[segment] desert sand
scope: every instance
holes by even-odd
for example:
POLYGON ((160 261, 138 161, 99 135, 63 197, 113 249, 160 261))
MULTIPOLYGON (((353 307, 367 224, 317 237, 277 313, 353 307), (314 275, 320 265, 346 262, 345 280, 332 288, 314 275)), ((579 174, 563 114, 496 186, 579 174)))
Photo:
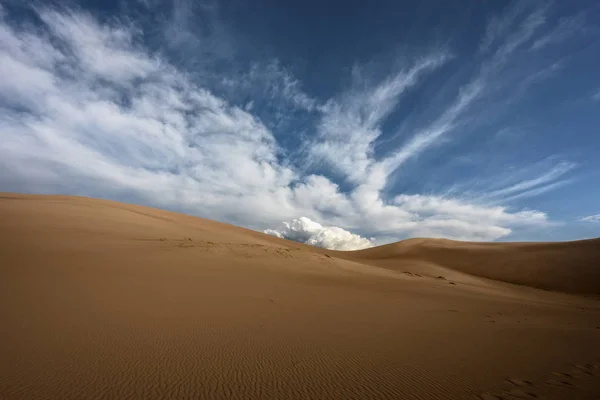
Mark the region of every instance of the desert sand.
POLYGON ((509 399, 600 399, 600 240, 557 243, 468 243, 429 239, 414 239, 362 251, 344 253, 314 248, 226 224, 146 207, 79 197, 25 195, 0 193, 0 399, 509 399))

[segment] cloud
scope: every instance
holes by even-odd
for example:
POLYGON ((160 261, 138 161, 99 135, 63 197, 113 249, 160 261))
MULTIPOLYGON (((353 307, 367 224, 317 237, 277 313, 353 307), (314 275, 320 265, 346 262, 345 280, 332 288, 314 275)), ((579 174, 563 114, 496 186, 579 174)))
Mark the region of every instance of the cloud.
POLYGON ((585 222, 596 223, 600 223, 600 214, 595 214, 597 215, 592 215, 580 218, 578 221, 585 222))
POLYGON ((481 103, 483 97, 489 96, 491 81, 495 79, 511 60, 511 56, 533 37, 537 30, 544 22, 545 8, 540 8, 528 13, 523 2, 518 2, 514 7, 510 8, 502 18, 494 18, 489 24, 480 48, 480 56, 486 57, 474 77, 461 87, 456 98, 440 116, 415 134, 397 151, 382 162, 389 175, 400 167, 408 160, 415 157, 437 143, 445 136, 461 127, 460 119, 465 116, 473 105, 481 103), (523 19, 522 14, 527 15, 523 19))
POLYGON ((497 199, 501 199, 505 202, 519 198, 536 195, 552 189, 558 186, 568 183, 568 181, 556 181, 561 177, 574 169, 577 166, 573 163, 563 161, 556 164, 546 171, 534 178, 522 180, 508 186, 498 189, 490 191, 483 196, 488 200, 497 199))
MULTIPOLYGON (((554 156, 535 163, 527 164, 524 168, 518 165, 510 165, 506 162, 502 162, 503 171, 499 172, 493 169, 492 175, 481 172, 471 179, 451 185, 444 193, 444 197, 460 196, 462 198, 470 199, 472 203, 491 205, 511 204, 520 200, 537 196, 573 183, 576 180, 573 173, 578 167, 576 163, 558 160, 554 156)), ((507 135, 507 131, 502 131, 501 135, 507 135)))
POLYGON ((266 62, 253 62, 247 71, 221 77, 217 79, 216 89, 222 92, 229 101, 238 104, 243 104, 244 109, 259 118, 273 131, 274 135, 288 136, 290 131, 297 125, 304 123, 303 118, 319 112, 322 106, 318 100, 305 93, 299 80, 295 78, 292 72, 281 64, 277 59, 266 62), (260 92, 260 96, 255 95, 260 92))
POLYGON ((410 232, 410 236, 443 237, 461 240, 480 240, 484 241, 493 240, 507 235, 511 233, 510 227, 527 226, 538 226, 546 224, 548 220, 545 213, 537 211, 522 211, 514 213, 508 212, 507 207, 470 204, 456 199, 433 196, 413 195, 400 195, 393 199, 394 204, 402 209, 411 213, 413 221, 407 222, 404 228, 410 232))
POLYGON ((514 26, 523 15, 527 13, 529 5, 527 1, 520 0, 514 3, 513 7, 507 7, 502 14, 493 15, 486 26, 486 30, 480 43, 480 52, 485 53, 489 51, 500 40, 509 34, 514 27, 514 26))
POLYGON ((301 217, 288 222, 283 222, 279 229, 268 229, 263 232, 274 236, 328 249, 345 251, 365 249, 373 246, 373 243, 369 240, 360 236, 338 227, 326 227, 305 217, 301 217))
POLYGON ((396 73, 376 85, 351 89, 337 98, 329 101, 324 107, 323 115, 317 128, 318 139, 312 145, 310 151, 315 160, 325 163, 340 173, 351 182, 356 183, 365 180, 367 171, 372 163, 372 143, 382 134, 381 125, 394 109, 403 93, 411 87, 416 85, 423 76, 444 64, 451 57, 445 52, 438 52, 428 57, 420 59, 413 65, 396 73))
MULTIPOLYGON (((236 51, 216 52, 216 43, 231 42, 225 28, 214 21, 208 25, 215 35, 203 35, 187 22, 184 10, 192 3, 176 2, 175 15, 161 27, 169 38, 163 53, 144 41, 145 31, 125 17, 102 22, 87 12, 49 8, 34 8, 42 24, 34 25, 4 16, 0 25, 0 186, 2 190, 81 194, 159 206, 224 221, 326 247, 342 249, 358 248, 411 236, 429 236, 471 240, 496 240, 524 227, 545 227, 550 219, 544 212, 500 206, 478 195, 446 196, 436 193, 408 194, 394 188, 389 195, 384 193, 391 172, 409 158, 422 153, 459 124, 459 120, 481 97, 495 63, 487 62, 479 75, 463 86, 449 106, 423 130, 415 131, 401 147, 391 149, 384 157, 376 155, 373 147, 384 133, 384 125, 397 108, 401 99, 452 59, 447 51, 435 50, 381 79, 361 79, 357 73, 352 86, 324 100, 306 93, 300 80, 277 60, 245 62, 215 72, 213 63, 226 57, 234 64, 236 51), (174 51, 206 57, 189 64, 167 55, 174 51), (309 132, 294 130, 301 121, 309 132), (295 140, 294 145, 284 145, 285 140, 295 140)), ((564 178, 567 164, 553 173, 543 172, 487 189, 501 199, 550 188, 564 178)), ((524 28, 503 41, 494 38, 489 46, 493 61, 503 62, 529 31, 524 28)))
POLYGON ((82 13, 67 15, 51 10, 44 10, 38 14, 55 38, 60 40, 72 51, 72 55, 77 59, 77 63, 70 65, 79 67, 77 71, 72 69, 71 73, 90 74, 98 78, 102 78, 115 83, 120 83, 130 81, 135 78, 142 78, 158 71, 157 61, 149 57, 136 47, 135 39, 135 29, 130 26, 100 26, 94 18, 87 14, 82 13))
POLYGON ((543 222, 547 219, 544 213, 536 211, 523 211, 516 213, 507 213, 505 207, 497 206, 490 206, 486 207, 463 203, 454 199, 449 199, 440 197, 417 195, 401 195, 394 198, 394 203, 398 205, 402 205, 402 209, 415 213, 432 216, 439 218, 448 217, 457 218, 464 221, 481 223, 485 225, 487 223, 516 222, 517 223, 521 222, 528 223, 543 222))
MULTIPOLYGON (((198 76, 206 79, 208 74, 211 78, 210 68, 223 68, 234 61, 237 50, 235 38, 230 35, 227 25, 219 14, 219 8, 216 2, 209 1, 174 0, 166 3, 171 6, 169 13, 156 22, 163 39, 161 45, 168 49, 169 58, 181 65, 185 65, 188 70, 198 76)), ((148 0, 156 3, 158 0, 148 0)), ((149 8, 155 4, 148 4, 149 8)))
POLYGON ((534 41, 531 47, 534 50, 540 50, 550 46, 559 44, 577 35, 584 35, 591 32, 586 21, 585 15, 583 12, 575 15, 563 17, 559 19, 557 25, 545 35, 534 41))
MULTIPOLYGON (((263 196, 265 191, 286 188, 294 173, 276 162, 277 144, 268 129, 252 115, 199 87, 170 64, 139 51, 134 44, 134 33, 121 25, 100 27, 90 16, 74 13, 57 15, 55 11, 42 11, 41 15, 46 23, 47 34, 35 36, 30 32, 21 32, 4 24, 0 66, 4 77, 0 82, 2 105, 2 123, 3 127, 2 166, 16 175, 24 175, 19 165, 28 164, 27 172, 35 168, 55 170, 56 179, 63 174, 70 174, 73 187, 87 187, 93 182, 106 195, 129 191, 156 204, 195 208, 201 204, 209 210, 220 206, 222 196, 263 196), (115 49, 111 47, 116 38, 127 38, 115 49), (101 66, 89 57, 102 57, 101 66), (69 38, 68 32, 74 33, 78 38, 69 38)), ((31 183, 31 179, 25 175, 20 180, 31 183)), ((218 217, 224 218, 222 209, 218 217)))
POLYGON ((411 158, 416 156, 434 144, 439 138, 453 130, 456 126, 455 121, 478 95, 482 92, 484 85, 481 79, 476 79, 468 85, 461 89, 460 93, 455 103, 448 109, 432 124, 415 135, 394 154, 386 159, 382 162, 388 174, 390 174, 400 167, 404 162, 411 158))
POLYGON ((308 111, 312 111, 319 106, 318 101, 304 93, 301 87, 301 83, 285 68, 281 64, 278 60, 273 60, 265 65, 256 63, 252 65, 248 73, 233 82, 242 82, 254 87, 258 86, 267 93, 264 93, 268 99, 274 102, 283 102, 293 109, 298 109, 308 111))

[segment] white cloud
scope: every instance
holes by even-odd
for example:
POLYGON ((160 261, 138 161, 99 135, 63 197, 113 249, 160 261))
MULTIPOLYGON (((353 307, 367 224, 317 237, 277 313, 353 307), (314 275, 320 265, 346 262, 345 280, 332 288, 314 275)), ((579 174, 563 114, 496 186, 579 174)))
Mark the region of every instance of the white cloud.
POLYGON ((363 249, 374 246, 371 241, 338 227, 326 227, 305 217, 301 217, 288 222, 283 222, 279 229, 268 229, 263 232, 274 236, 329 249, 346 251, 363 249))
MULTIPOLYGON (((170 65, 156 62, 133 47, 133 31, 125 34, 123 26, 101 28, 87 16, 47 12, 44 19, 52 32, 59 31, 58 35, 33 37, 3 25, 2 34, 6 39, 0 48, 0 69, 3 74, 0 83, 2 103, 12 107, 2 109, 3 133, 2 164, 18 175, 22 173, 16 166, 23 163, 43 169, 50 167, 74 175, 73 187, 93 180, 99 189, 104 184, 115 193, 132 190, 138 195, 159 204, 194 208, 202 205, 208 212, 221 206, 221 196, 262 196, 264 191, 285 189, 294 173, 276 162, 277 145, 271 133, 253 116, 196 85, 170 65), (124 60, 134 60, 137 66, 154 65, 158 69, 154 75, 128 66, 134 65, 124 60), (115 90, 103 83, 109 81, 120 86, 128 85, 134 77, 138 79, 135 86, 122 90, 115 90), (102 56, 102 66, 92 64, 87 55, 96 51, 102 56), (107 50, 118 37, 129 38, 119 44, 118 52, 107 50), (62 37, 64 32, 81 33, 85 40, 62 37), (17 109, 29 110, 30 114, 21 115, 17 109), (65 62, 71 69, 65 73, 62 68, 65 62), (62 40, 59 47, 50 40, 62 40)), ((222 209, 216 216, 226 219, 226 211, 222 209)))
MULTIPOLYGON (((572 173, 576 170, 578 164, 559 160, 555 157, 550 157, 535 163, 528 164, 524 166, 502 163, 503 171, 499 172, 493 169, 493 174, 477 173, 473 179, 467 180, 452 185, 444 192, 444 197, 449 198, 453 196, 459 196, 464 199, 469 199, 471 203, 490 205, 510 204, 518 200, 538 196, 569 184, 575 181, 572 173)), ((502 135, 508 134, 505 130, 502 135)))
POLYGON ((584 13, 580 13, 572 16, 567 16, 560 18, 557 24, 550 32, 534 41, 531 47, 534 50, 540 50, 546 47, 561 43, 576 35, 581 35, 590 32, 584 13))
POLYGON ((247 72, 238 72, 232 76, 228 75, 217 78, 218 83, 216 87, 231 101, 241 105, 246 111, 251 112, 263 120, 266 125, 276 133, 289 134, 289 129, 294 129, 294 125, 298 122, 299 115, 304 116, 319 112, 322 106, 318 100, 305 93, 299 80, 295 78, 292 72, 286 68, 277 60, 272 60, 268 62, 254 62, 249 68, 247 72), (255 95, 260 92, 260 96, 255 95))
POLYGON ((325 105, 323 116, 318 127, 318 139, 311 147, 311 154, 316 160, 324 162, 345 176, 345 178, 354 183, 362 182, 366 179, 367 171, 373 162, 372 147, 373 142, 381 135, 381 125, 394 109, 403 93, 412 86, 416 85, 423 76, 444 64, 451 57, 443 51, 429 57, 418 60, 412 67, 399 72, 376 85, 365 88, 354 88, 336 99, 332 100, 325 105))
POLYGON ((484 198, 491 200, 493 199, 514 200, 514 199, 542 193, 550 188, 554 188, 558 184, 565 184, 561 182, 556 181, 577 166, 573 163, 565 162, 559 162, 548 170, 540 175, 534 178, 522 180, 509 186, 491 191, 485 194, 484 198))
POLYGON ((510 227, 527 226, 538 226, 546 224, 548 220, 546 214, 538 211, 531 211, 509 212, 505 207, 470 204, 456 199, 433 196, 413 195, 399 195, 394 200, 394 204, 401 209, 411 213, 413 221, 406 222, 403 230, 410 232, 410 236, 433 237, 445 237, 460 240, 489 241, 503 237, 511 233, 510 227))
POLYGON ((546 221, 546 214, 536 211, 523 211, 516 213, 508 213, 505 207, 497 206, 479 206, 472 204, 466 204, 454 199, 448 199, 440 197, 417 195, 399 195, 394 200, 394 204, 402 206, 402 209, 418 214, 435 216, 436 218, 445 217, 457 218, 464 221, 479 223, 483 225, 491 223, 514 222, 534 223, 546 221))
POLYGON ((274 60, 265 65, 255 63, 247 74, 234 82, 241 82, 255 86, 259 86, 264 93, 271 101, 278 102, 282 101, 290 105, 291 107, 310 111, 314 110, 318 105, 317 99, 312 98, 302 91, 300 82, 286 69, 282 66, 278 60, 274 60))
POLYGON ((493 15, 486 26, 486 30, 480 44, 480 52, 485 53, 489 51, 505 37, 513 31, 516 24, 530 11, 529 7, 537 5, 525 0, 516 1, 512 6, 507 7, 503 13, 497 15, 493 15))
POLYGON ((585 222, 596 223, 600 223, 600 214, 595 214, 597 215, 592 215, 580 218, 578 221, 585 222))
POLYGON ((439 119, 423 130, 418 133, 399 149, 394 155, 390 156, 382 162, 388 174, 393 172, 409 159, 416 156, 431 146, 442 136, 450 132, 456 127, 455 123, 457 119, 464 111, 477 97, 484 90, 484 83, 478 78, 462 89, 455 103, 441 115, 439 119))
MULTIPOLYGON (((202 75, 207 72, 209 66, 220 62, 222 67, 224 61, 230 64, 236 53, 235 39, 230 35, 226 25, 219 15, 219 9, 215 1, 207 1, 173 0, 167 4, 172 6, 166 22, 159 21, 164 24, 157 27, 163 31, 164 43, 169 49, 173 50, 173 56, 181 63, 186 65, 188 69, 196 75, 202 75)), ((162 8, 158 3, 162 0, 150 0, 154 3, 149 6, 157 5, 162 8)))
POLYGON ((134 40, 135 31, 133 27, 123 26, 102 26, 92 17, 84 13, 66 15, 55 11, 43 10, 38 14, 56 38, 61 40, 72 51, 78 62, 74 65, 81 68, 71 73, 89 73, 116 83, 123 83, 135 78, 142 78, 158 71, 157 61, 137 49, 134 40))

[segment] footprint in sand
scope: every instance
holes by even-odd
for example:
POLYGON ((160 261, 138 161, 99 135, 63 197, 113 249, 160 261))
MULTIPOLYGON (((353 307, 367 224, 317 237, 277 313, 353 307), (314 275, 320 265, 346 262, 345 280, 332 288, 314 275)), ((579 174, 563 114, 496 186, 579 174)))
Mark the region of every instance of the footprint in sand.
POLYGON ((576 390, 572 394, 572 398, 577 398, 578 389, 581 389, 580 384, 585 385, 586 378, 590 378, 600 376, 597 372, 600 370, 600 365, 596 364, 577 364, 572 366, 570 372, 553 372, 548 375, 549 379, 544 380, 541 385, 536 385, 531 381, 519 378, 510 378, 506 380, 512 387, 498 392, 483 392, 476 397, 481 400, 499 400, 522 399, 543 399, 542 394, 547 395, 551 394, 556 390, 563 389, 576 390))
POLYGON ((573 368, 571 372, 574 376, 581 375, 592 376, 596 376, 597 372, 596 371, 600 370, 600 366, 599 365, 591 364, 578 364, 573 366, 573 368))
POLYGON ((582 379, 598 376, 597 375, 594 370, 600 369, 600 366, 593 364, 578 364, 574 365, 570 372, 551 372, 552 378, 545 381, 546 384, 548 385, 567 388, 576 388, 576 381, 582 379))
POLYGON ((562 379, 566 378, 568 379, 572 379, 573 377, 572 375, 568 373, 558 372, 552 372, 551 374, 554 376, 558 377, 562 379))
POLYGON ((478 398, 481 400, 505 400, 499 395, 498 395, 490 393, 483 393, 478 396, 478 398))
POLYGON ((571 388, 575 388, 574 384, 566 380, 562 379, 549 379, 544 382, 545 384, 558 387, 571 388))
POLYGON ((518 387, 504 390, 499 393, 490 393, 488 392, 480 394, 479 397, 482 400, 498 400, 521 399, 539 399, 540 397, 533 389, 534 384, 530 381, 518 378, 511 378, 507 380, 511 385, 518 387))
POLYGON ((514 385, 521 387, 529 387, 533 386, 533 383, 529 381, 516 378, 511 378, 507 381, 514 385))
POLYGON ((407 271, 402 271, 402 273, 409 276, 421 278, 423 276, 421 275, 420 274, 407 271))
POLYGON ((534 399, 539 398, 539 395, 532 391, 533 383, 530 381, 517 378, 511 378, 507 381, 512 384, 518 387, 516 388, 512 388, 505 393, 510 397, 507 398, 524 399, 534 399))
POLYGON ((484 321, 491 323, 496 323, 496 320, 489 314, 485 314, 486 320, 484 321))
POLYGON ((512 391, 501 394, 484 393, 478 396, 479 400, 506 400, 527 399, 540 399, 540 397, 533 393, 528 393, 518 390, 512 390, 512 391))

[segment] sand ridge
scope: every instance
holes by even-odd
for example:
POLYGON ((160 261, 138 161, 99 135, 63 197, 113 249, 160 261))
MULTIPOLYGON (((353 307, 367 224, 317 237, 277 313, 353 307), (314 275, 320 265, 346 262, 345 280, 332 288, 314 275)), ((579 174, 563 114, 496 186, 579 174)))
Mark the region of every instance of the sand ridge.
POLYGON ((0 360, 0 399, 154 399, 177 398, 214 399, 512 399, 516 398, 597 399, 600 394, 600 301, 586 296, 597 294, 599 240, 550 244, 480 244, 423 239, 407 241, 359 252, 343 253, 318 249, 225 224, 161 210, 103 200, 76 197, 0 194, 0 360))

